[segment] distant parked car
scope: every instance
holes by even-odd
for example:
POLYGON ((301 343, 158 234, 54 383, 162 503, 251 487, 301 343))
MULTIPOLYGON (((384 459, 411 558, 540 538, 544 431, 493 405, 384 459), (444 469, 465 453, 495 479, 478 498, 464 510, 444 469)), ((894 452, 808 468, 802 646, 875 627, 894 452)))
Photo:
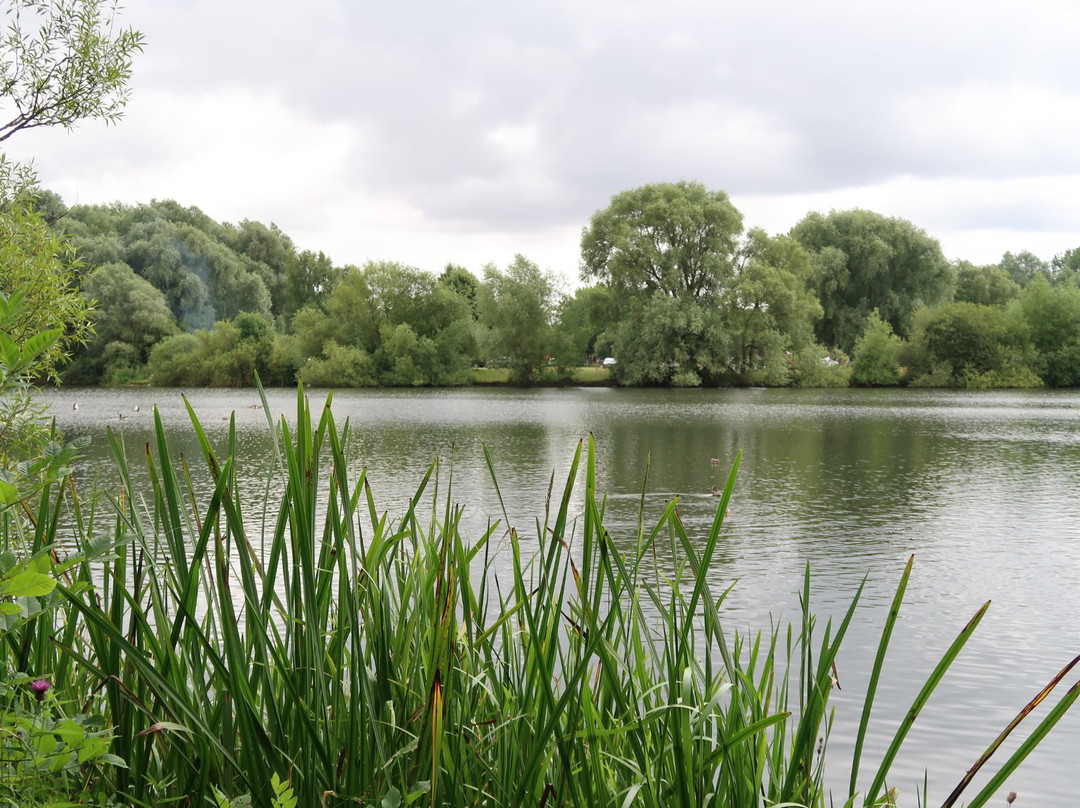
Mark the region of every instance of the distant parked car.
POLYGON ((604 367, 610 367, 616 365, 616 360, 611 357, 606 357, 602 363, 604 367))

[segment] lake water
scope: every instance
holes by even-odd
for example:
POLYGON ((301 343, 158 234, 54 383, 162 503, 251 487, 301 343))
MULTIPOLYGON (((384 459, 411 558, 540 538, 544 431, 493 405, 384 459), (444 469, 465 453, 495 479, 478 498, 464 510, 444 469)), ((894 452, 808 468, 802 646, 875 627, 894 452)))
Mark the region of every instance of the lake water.
MULTIPOLYGON (((717 505, 712 488, 722 486, 738 450, 743 452, 735 495, 711 574, 715 591, 737 582, 724 607, 730 629, 768 629, 770 621, 796 619, 804 567, 811 564, 815 607, 823 616, 840 614, 866 575, 864 600, 841 653, 830 769, 838 793, 846 788, 851 738, 857 725, 868 669, 896 583, 910 554, 916 566, 886 664, 863 761, 876 762, 934 663, 984 601, 993 600, 990 611, 915 725, 890 780, 908 806, 928 769, 931 803, 940 803, 1005 725, 1080 648, 1080 392, 1040 392, 708 390, 587 389, 337 392, 332 406, 337 421, 351 420, 356 469, 366 466, 378 507, 398 514, 434 458, 440 457, 440 486, 452 475, 453 500, 465 506, 466 524, 475 535, 501 513, 482 450, 490 450, 510 520, 524 535, 534 535, 553 471, 558 499, 577 442, 592 432, 598 448, 598 485, 609 494, 609 529, 616 540, 633 541, 646 470, 645 511, 655 520, 669 499, 679 495, 682 518, 694 534, 706 535, 717 505)), ((150 437, 155 403, 177 449, 198 456, 179 390, 67 390, 48 392, 59 426, 70 435, 91 434, 95 442, 79 474, 109 480, 106 426, 117 430, 134 459, 150 437)), ((1080 708, 1074 708, 990 803, 1003 804, 1007 791, 1018 791, 1016 808, 1073 804, 1075 760, 1080 746, 1080 708)), ((193 391, 188 397, 213 439, 222 439, 234 412, 243 456, 238 472, 254 493, 263 489, 271 455, 268 422, 255 391, 193 391)), ((1060 696, 1054 695, 1022 725, 995 757, 1000 764, 1060 696)), ((271 417, 295 416, 295 391, 269 391, 271 417)), ((1061 694, 1080 677, 1079 667, 1059 687, 1061 694)), ((965 794, 972 798, 988 777, 980 776, 965 794)), ((321 404, 326 393, 310 391, 313 403, 321 404)))

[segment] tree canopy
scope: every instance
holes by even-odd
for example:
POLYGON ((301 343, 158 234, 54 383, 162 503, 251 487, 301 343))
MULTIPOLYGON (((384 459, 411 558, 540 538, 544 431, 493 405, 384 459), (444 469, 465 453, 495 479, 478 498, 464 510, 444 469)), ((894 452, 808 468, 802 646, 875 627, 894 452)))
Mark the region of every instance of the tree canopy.
POLYGON ((868 315, 875 309, 899 336, 910 334, 912 313, 921 307, 938 305, 949 300, 953 292, 954 276, 938 242, 907 220, 885 216, 870 211, 856 209, 826 213, 810 213, 792 229, 791 235, 813 254, 815 267, 813 287, 822 305, 823 315, 817 328, 817 337, 823 344, 851 352, 866 323, 868 315))
POLYGON ((660 293, 676 298, 705 302, 715 298, 732 272, 737 240, 742 231, 742 217, 723 191, 709 191, 699 183, 680 182, 647 185, 615 195, 608 207, 595 213, 581 237, 581 272, 583 280, 607 283, 618 294, 660 293))

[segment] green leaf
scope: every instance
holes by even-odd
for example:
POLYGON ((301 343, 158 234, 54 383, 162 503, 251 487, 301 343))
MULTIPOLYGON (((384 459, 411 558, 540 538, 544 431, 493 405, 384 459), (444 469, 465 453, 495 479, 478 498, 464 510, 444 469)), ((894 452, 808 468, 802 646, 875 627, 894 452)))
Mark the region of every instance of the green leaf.
POLYGON ((295 808, 297 801, 292 789, 287 781, 282 781, 275 771, 271 776, 271 785, 274 793, 273 808, 295 808))
POLYGON ((97 760, 98 763, 104 763, 122 768, 128 768, 126 761, 120 757, 110 753, 106 753, 99 756, 97 760))
POLYGON ((12 484, 4 480, 0 479, 0 504, 7 506, 13 505, 18 502, 20 498, 16 487, 12 484))
POLYGON ((50 349, 56 342, 62 334, 61 329, 51 329, 34 335, 25 340, 21 352, 21 360, 23 364, 28 365, 40 355, 50 349))
POLYGON ((14 597, 32 597, 48 595, 56 586, 56 582, 52 577, 36 572, 27 571, 16 574, 0 584, 0 593, 14 597))
POLYGON ((17 346, 7 333, 0 331, 0 361, 9 369, 14 369, 19 365, 21 358, 21 353, 17 346))
POLYGON ((69 746, 77 744, 86 738, 85 730, 76 722, 70 718, 61 720, 55 726, 52 731, 62 739, 69 746))

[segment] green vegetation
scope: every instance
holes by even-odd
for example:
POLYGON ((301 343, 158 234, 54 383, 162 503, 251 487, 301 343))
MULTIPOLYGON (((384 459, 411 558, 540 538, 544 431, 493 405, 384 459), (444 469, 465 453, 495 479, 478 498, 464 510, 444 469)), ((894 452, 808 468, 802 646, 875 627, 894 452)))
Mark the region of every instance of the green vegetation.
POLYGON ((31 251, 49 259, 51 269, 22 274, 20 284, 52 282, 34 297, 71 310, 55 364, 73 352, 63 376, 70 383, 249 386, 256 371, 267 384, 346 387, 463 385, 486 377, 476 369, 508 369, 511 384, 550 383, 569 382, 606 356, 615 357, 610 382, 630 386, 781 386, 916 385, 967 387, 1073 386, 1080 383, 1080 353, 1077 336, 1080 251, 1070 251, 1045 264, 1027 253, 1007 254, 995 266, 945 262, 937 242, 910 223, 863 210, 809 215, 786 236, 742 227, 742 218, 725 194, 686 182, 651 185, 617 194, 582 234, 582 279, 591 284, 565 294, 554 273, 519 255, 504 269, 489 264, 476 273, 450 263, 439 275, 391 261, 336 268, 324 254, 300 250, 277 227, 256 222, 216 223, 199 210, 160 200, 148 204, 65 207, 56 195, 37 190, 16 228, 21 237, 52 245, 31 251))
MULTIPOLYGON (((587 356, 615 355, 614 376, 623 384, 846 384, 846 350, 854 350, 862 383, 891 383, 894 347, 898 381, 971 385, 1075 383, 1078 257, 1071 252, 1046 265, 1021 252, 985 275, 964 266, 963 299, 949 300, 954 278, 933 241, 906 223, 859 212, 806 219, 789 237, 749 231, 725 194, 691 183, 652 185, 617 195, 582 234, 585 276, 598 284, 563 298, 551 275, 522 256, 481 276, 450 264, 440 276, 391 262, 337 268, 322 253, 300 252, 280 229, 255 222, 223 224, 173 202, 72 208, 35 186, 32 170, 0 159, 0 805, 258 806, 445 805, 824 806, 833 663, 860 596, 836 625, 819 626, 811 612, 808 570, 799 623, 761 636, 727 635, 709 576, 735 479, 736 461, 706 537, 690 537, 673 500, 655 525, 615 542, 605 528, 592 444, 578 447, 564 489, 529 540, 497 520, 478 538, 461 533, 462 513, 434 463, 399 520, 378 511, 365 478, 349 479, 350 428, 335 424, 330 399, 315 418, 299 384, 294 422, 268 420, 278 449, 263 492, 238 485, 235 423, 220 454, 191 412, 205 470, 171 456, 161 420, 144 452, 150 483, 137 488, 123 443, 110 437, 121 488, 81 498, 68 474, 81 446, 62 442, 32 398, 33 383, 60 373, 81 382, 241 385, 253 378, 343 386, 464 384, 481 362, 517 383, 601 380, 612 370, 583 366, 587 356), (582 516, 570 518, 578 477, 585 478, 582 516), (655 564, 661 548, 674 567, 655 564)), ((0 140, 25 129, 121 115, 140 34, 113 28, 113 6, 90 0, 23 2, 0 41, 0 94, 16 109, 0 140)), ((904 569, 875 659, 842 806, 894 806, 888 771, 909 729, 984 613, 981 608, 932 672, 866 783, 862 753, 885 656, 911 568, 904 569)), ((981 807, 1080 696, 1073 686, 970 804, 981 807)), ((1008 734, 1078 663, 1071 661, 986 751, 946 803, 951 805, 1008 734)))
POLYGON ((897 334, 906 337, 910 332, 912 315, 918 308, 935 306, 950 300, 954 289, 954 271, 945 260, 938 242, 906 220, 885 217, 863 209, 809 214, 792 229, 792 236, 812 254, 814 266, 814 287, 824 312, 816 331, 822 343, 850 352, 865 328, 868 315, 875 309, 897 334))
MULTIPOLYGON (((274 424, 279 460, 263 492, 240 489, 233 427, 219 454, 190 412, 203 452, 201 469, 171 456, 160 419, 146 455, 151 483, 136 489, 122 443, 111 439, 123 489, 116 496, 80 501, 60 476, 36 496, 6 502, 0 516, 4 545, 18 560, 0 569, 7 717, 35 742, 1 748, 0 795, 11 804, 240 805, 529 805, 720 805, 887 806, 889 767, 925 703, 985 613, 983 606, 934 668, 879 761, 863 754, 876 691, 912 564, 904 570, 882 634, 855 743, 848 790, 831 796, 825 790, 833 664, 860 595, 836 624, 819 625, 809 610, 811 579, 807 571, 799 622, 758 637, 727 633, 719 616, 725 593, 712 590, 708 570, 717 551, 738 465, 737 459, 706 537, 690 536, 673 501, 654 525, 641 524, 635 537, 608 535, 592 445, 578 446, 564 487, 530 538, 497 521, 472 541, 461 533, 462 511, 452 504, 452 477, 433 464, 400 520, 379 512, 365 478, 349 479, 349 425, 336 425, 329 397, 315 417, 301 388, 294 417, 274 424), (677 561, 664 571, 654 563, 658 553, 677 561), (572 505, 578 484, 584 484, 584 506, 572 505), (74 539, 61 540, 66 520, 74 526, 74 539)), ((1080 683, 1065 695, 1000 771, 1010 773, 1080 695, 1080 683)), ((996 785, 968 803, 986 805, 996 785)))

